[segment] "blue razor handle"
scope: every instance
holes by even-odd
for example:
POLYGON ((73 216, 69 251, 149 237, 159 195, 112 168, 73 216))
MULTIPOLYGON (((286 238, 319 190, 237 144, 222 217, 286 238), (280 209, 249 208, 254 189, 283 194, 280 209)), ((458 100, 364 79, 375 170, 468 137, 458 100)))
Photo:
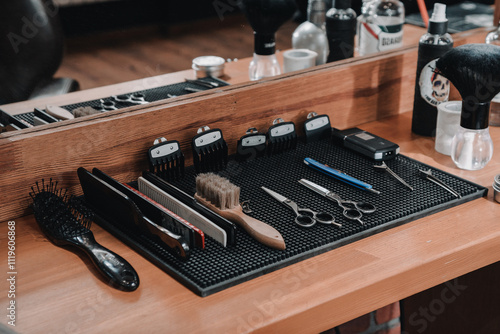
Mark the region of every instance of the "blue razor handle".
POLYGON ((322 164, 315 160, 310 158, 305 158, 304 161, 305 164, 327 175, 335 178, 341 181, 353 186, 361 189, 379 194, 380 192, 374 189, 373 189, 372 185, 368 184, 346 174, 338 170, 332 168, 326 165, 322 164))

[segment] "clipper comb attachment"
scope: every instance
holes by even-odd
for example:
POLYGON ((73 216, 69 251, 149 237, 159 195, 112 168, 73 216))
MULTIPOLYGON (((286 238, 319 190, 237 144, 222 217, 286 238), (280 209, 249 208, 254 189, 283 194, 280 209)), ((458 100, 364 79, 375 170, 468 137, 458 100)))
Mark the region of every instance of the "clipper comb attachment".
POLYGON ((42 231, 52 243, 58 246, 74 246, 84 251, 90 258, 98 270, 106 279, 109 284, 121 290, 128 291, 135 291, 139 285, 139 278, 133 267, 122 257, 97 243, 90 228, 93 218, 93 213, 85 209, 73 198, 69 198, 66 191, 57 188, 57 182, 53 182, 51 178, 48 184, 42 179, 42 183, 36 182, 36 187, 31 187, 30 195, 33 200, 33 207, 35 218, 42 231))
POLYGON ((198 128, 197 134, 192 140, 193 158, 195 169, 197 173, 204 172, 214 172, 222 170, 227 166, 228 160, 228 148, 220 129, 211 129, 207 126, 198 128))
POLYGON ((295 149, 297 142, 297 137, 295 129, 295 124, 292 122, 285 122, 282 118, 278 118, 273 121, 273 125, 269 129, 267 134, 268 144, 268 155, 274 155, 290 149, 295 149))
POLYGON ((307 119, 304 123, 304 130, 307 143, 319 140, 329 138, 331 135, 332 130, 329 118, 327 115, 318 115, 315 111, 308 113, 307 119))
POLYGON ((168 181, 176 180, 182 178, 184 175, 184 155, 180 148, 179 142, 175 140, 168 141, 165 137, 156 138, 152 146, 148 151, 150 171, 156 175, 168 181))
POLYGON ((258 132, 257 129, 252 127, 247 130, 245 135, 241 137, 237 144, 236 157, 235 155, 236 160, 240 162, 253 159, 264 156, 266 151, 266 135, 258 132))

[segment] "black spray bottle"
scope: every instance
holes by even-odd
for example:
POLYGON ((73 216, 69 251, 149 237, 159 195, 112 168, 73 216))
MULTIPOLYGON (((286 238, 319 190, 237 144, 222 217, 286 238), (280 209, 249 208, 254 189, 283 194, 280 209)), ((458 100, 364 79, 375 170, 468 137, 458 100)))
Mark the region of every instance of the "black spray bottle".
POLYGON ((436 61, 445 53, 453 48, 453 38, 447 33, 448 23, 446 16, 446 5, 439 3, 435 3, 432 16, 429 20, 428 32, 422 36, 419 42, 418 57, 415 88, 412 124, 412 132, 419 135, 435 137, 437 116, 437 104, 448 101, 450 85, 449 80, 435 72, 436 66, 436 61))
POLYGON ((327 60, 329 62, 353 57, 354 47, 354 42, 356 31, 356 26, 357 20, 355 11, 351 8, 351 0, 335 0, 335 5, 326 14, 326 25, 327 37, 329 45, 329 54, 327 60))

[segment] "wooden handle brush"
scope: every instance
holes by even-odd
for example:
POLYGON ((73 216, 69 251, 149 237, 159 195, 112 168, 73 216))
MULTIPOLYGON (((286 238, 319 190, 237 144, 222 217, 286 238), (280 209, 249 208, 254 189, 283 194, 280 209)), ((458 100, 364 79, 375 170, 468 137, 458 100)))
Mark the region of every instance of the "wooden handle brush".
POLYGON ((275 228, 259 220, 253 218, 244 214, 239 203, 240 188, 233 184, 227 179, 212 173, 205 173, 197 175, 196 182, 196 193, 194 196, 197 201, 208 208, 221 216, 242 227, 251 236, 260 243, 275 249, 284 250, 286 246, 282 236, 275 228))

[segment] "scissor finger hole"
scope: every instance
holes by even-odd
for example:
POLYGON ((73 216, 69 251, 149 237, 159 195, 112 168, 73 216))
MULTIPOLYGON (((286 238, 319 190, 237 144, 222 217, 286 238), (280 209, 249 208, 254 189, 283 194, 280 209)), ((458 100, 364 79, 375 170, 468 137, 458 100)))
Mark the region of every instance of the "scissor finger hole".
POLYGON ((352 220, 356 220, 362 217, 362 215, 359 211, 352 209, 347 209, 349 210, 345 210, 343 214, 344 214, 345 217, 352 220))
POLYGON ((333 216, 329 214, 324 212, 321 212, 316 214, 315 218, 317 221, 317 222, 325 224, 330 224, 334 221, 334 217, 333 216))
POLYGON ((365 213, 371 213, 375 211, 376 209, 374 205, 369 203, 359 202, 361 203, 357 203, 357 205, 356 205, 358 209, 365 213))
POLYGON ((313 218, 306 215, 300 215, 296 217, 296 220, 295 220, 298 225, 302 227, 311 227, 315 224, 315 220, 313 218))

